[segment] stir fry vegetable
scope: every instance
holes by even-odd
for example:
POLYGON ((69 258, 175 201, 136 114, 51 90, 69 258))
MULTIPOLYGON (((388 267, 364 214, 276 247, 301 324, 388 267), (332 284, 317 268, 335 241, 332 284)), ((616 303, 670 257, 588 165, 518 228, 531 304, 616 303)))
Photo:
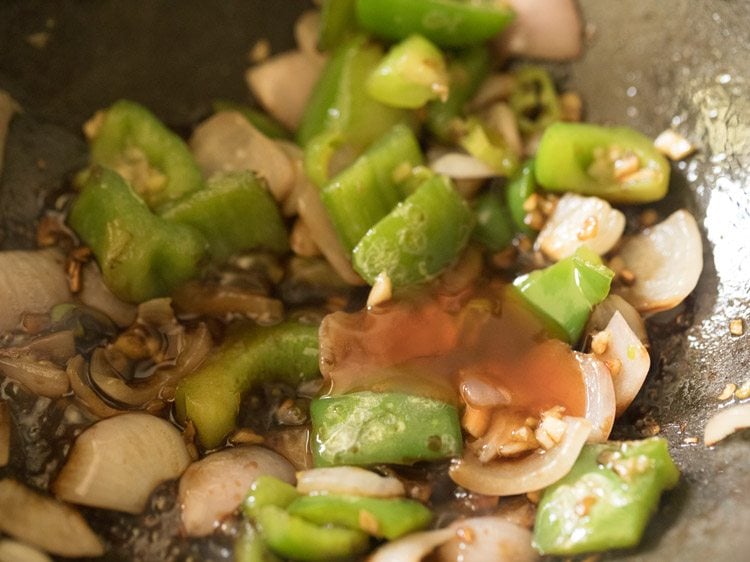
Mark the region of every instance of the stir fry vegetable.
MULTIPOLYGON (((500 72, 487 44, 512 22, 516 13, 502 2, 445 0, 330 0, 301 19, 295 31, 299 48, 262 64, 311 63, 306 103, 270 116, 253 107, 221 101, 187 144, 140 104, 121 99, 86 124, 91 164, 76 177, 77 191, 56 226, 51 249, 7 262, 44 264, 56 289, 40 311, 31 301, 8 308, 0 351, 0 374, 13 389, 0 399, 0 463, 7 464, 19 442, 9 428, 23 417, 25 395, 40 395, 59 424, 55 483, 20 476, 69 503, 57 505, 92 547, 70 551, 99 554, 119 538, 97 538, 73 505, 94 506, 159 521, 168 508, 180 515, 171 553, 184 559, 194 544, 217 544, 238 562, 298 560, 416 560, 432 554, 440 560, 535 560, 546 554, 567 556, 637 545, 662 493, 678 484, 679 472, 663 439, 608 441, 614 423, 638 393, 649 368, 647 333, 639 314, 676 307, 696 285, 702 263, 698 226, 686 210, 641 230, 616 206, 658 201, 669 189, 670 167, 646 136, 628 128, 579 123, 544 66, 519 66, 500 72), (670 255, 693 255, 675 284, 668 279, 670 255), (98 460, 104 447, 128 433, 107 465, 98 460), (520 506, 513 517, 498 506, 507 501, 520 506), (106 477, 86 464, 106 466, 106 477)), ((68 551, 19 529, 0 496, 0 531, 56 554, 68 551)), ((291 73, 273 88, 298 86, 291 73)), ((6 479, 18 496, 27 485, 6 479)), ((9 294, 24 295, 20 283, 9 294)))

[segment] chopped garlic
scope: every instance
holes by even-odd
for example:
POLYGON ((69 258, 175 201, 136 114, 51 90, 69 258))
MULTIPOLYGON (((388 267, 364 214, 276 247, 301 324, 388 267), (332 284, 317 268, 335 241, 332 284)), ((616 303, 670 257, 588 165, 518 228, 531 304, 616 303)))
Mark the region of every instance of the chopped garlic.
POLYGON ((591 346, 591 351, 595 354, 600 355, 605 353, 611 341, 612 337, 611 332, 605 329, 595 334, 592 339, 591 346))
POLYGON ((750 397, 750 380, 747 380, 736 390, 734 394, 736 398, 742 400, 750 397))
POLYGON ((728 383, 724 388, 717 398, 720 400, 726 400, 733 397, 734 393, 737 388, 737 385, 733 383, 728 383))
POLYGON ((743 335, 744 331, 744 321, 740 318, 735 318, 730 321, 729 326, 729 330, 732 336, 739 336, 743 335))
POLYGON ((367 303, 367 307, 373 307, 388 301, 392 298, 392 283, 388 275, 385 271, 380 273, 376 277, 375 282, 368 296, 367 303))
POLYGON ((672 160, 677 161, 682 159, 693 153, 696 149, 687 139, 675 131, 670 129, 666 129, 654 140, 654 145, 657 150, 672 160))

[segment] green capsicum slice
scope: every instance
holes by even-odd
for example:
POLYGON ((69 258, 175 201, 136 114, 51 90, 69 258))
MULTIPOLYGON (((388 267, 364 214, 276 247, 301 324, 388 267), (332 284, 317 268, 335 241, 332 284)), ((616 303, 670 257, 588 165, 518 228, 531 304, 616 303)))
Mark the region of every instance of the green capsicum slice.
POLYGON ((357 0, 356 5, 357 20, 363 28, 383 38, 394 40, 401 40, 415 33, 421 34, 442 47, 459 47, 480 44, 498 34, 510 24, 515 14, 511 8, 494 0, 465 1, 459 0, 357 0))
POLYGON ((222 261, 240 251, 263 248, 280 254, 288 250, 288 237, 284 223, 275 201, 264 185, 253 173, 244 171, 214 175, 203 190, 189 195, 164 211, 162 217, 173 222, 190 225, 200 231, 208 241, 210 254, 216 261, 222 261))
POLYGON ((84 243, 90 247, 100 266, 106 284, 115 295, 128 302, 140 302, 160 296, 167 296, 181 284, 198 275, 206 250, 207 242, 200 232, 189 226, 170 222, 152 213, 143 201, 117 172, 97 166, 89 171, 85 184, 73 204, 68 217, 68 222, 84 243))
POLYGON ((636 546, 640 540, 647 522, 657 507, 662 491, 675 487, 679 478, 679 471, 669 454, 666 441, 661 438, 651 438, 647 440, 586 445, 570 472, 558 482, 545 490, 538 507, 534 529, 534 545, 544 554, 568 556, 589 552, 636 546))
POLYGON ((355 0, 323 0, 321 7, 321 15, 318 42, 318 47, 324 51, 330 50, 338 46, 357 31, 357 27, 355 7, 355 0))
POLYGON ((367 80, 366 86, 368 94, 380 102, 389 106, 414 109, 422 107, 429 101, 435 99, 447 99, 449 92, 449 76, 443 55, 437 47, 420 35, 412 35, 392 47, 367 80))
POLYGON ((395 287, 400 287, 427 281, 437 276, 454 262, 467 244, 472 231, 474 218, 471 209, 454 188, 449 178, 442 176, 433 176, 418 187, 416 191, 399 204, 386 216, 369 229, 353 250, 353 267, 368 283, 373 284, 378 275, 385 272, 395 287))
POLYGON ((596 196, 615 203, 646 203, 660 200, 667 192, 670 174, 670 168, 666 159, 654 147, 651 139, 628 127, 607 127, 590 124, 557 122, 551 125, 544 132, 536 154, 535 174, 537 182, 544 188, 553 191, 570 191, 586 195, 596 196))
POLYGON ((347 495, 326 494, 313 496, 303 496, 296 499, 288 505, 287 510, 290 514, 320 525, 336 525, 351 529, 361 530, 375 537, 392 540, 411 532, 426 528, 432 519, 432 512, 419 501, 401 498, 375 498, 347 495))
POLYGON ((601 258, 591 250, 582 246, 572 255, 544 269, 535 271, 517 278, 513 281, 513 286, 538 313, 552 322, 556 328, 560 329, 570 344, 575 343, 580 336, 594 306, 607 297, 614 273, 601 263, 601 258))
POLYGON ((175 401, 177 418, 182 422, 192 421, 202 444, 207 448, 213 448, 219 445, 227 434, 234 428, 242 394, 257 384, 274 381, 282 381, 294 385, 318 376, 318 327, 289 321, 274 326, 266 327, 253 325, 239 328, 227 338, 199 368, 181 380, 176 390, 175 401))
POLYGON ((366 465, 383 463, 410 464, 425 460, 436 460, 455 456, 461 453, 462 439, 457 409, 451 405, 437 400, 401 393, 380 393, 364 391, 349 394, 313 399, 310 407, 313 435, 313 457, 315 466, 366 465))
POLYGON ((504 199, 504 195, 496 186, 492 186, 487 190, 478 196, 474 203, 474 213, 476 217, 475 226, 472 234, 472 238, 487 247, 490 251, 495 252, 502 250, 511 244, 515 231, 511 216, 504 199))
POLYGON ((559 120, 561 113, 560 104, 555 86, 547 70, 541 67, 530 66, 518 69, 513 74, 515 81, 508 103, 516 116, 519 130, 526 135, 541 131, 551 124, 559 120))
POLYGON ((269 505, 273 505, 284 509, 301 496, 295 487, 277 478, 267 475, 261 475, 253 482, 241 507, 244 514, 250 518, 256 518, 262 508, 269 505))
POLYGON ((151 209, 159 210, 163 205, 203 188, 203 177, 189 149, 183 140, 164 125, 146 108, 132 101, 120 100, 104 111, 98 113, 85 127, 90 140, 90 158, 92 163, 112 168, 123 176, 151 209))
POLYGON ((327 210, 340 240, 347 251, 351 251, 354 247, 373 225, 389 213, 394 206, 407 195, 402 184, 410 178, 412 169, 422 163, 422 154, 417 140, 410 128, 405 125, 398 124, 385 134, 351 165, 324 186, 321 192, 321 199, 327 210))
POLYGON ((527 214, 524 205, 527 199, 536 191, 537 187, 534 172, 534 161, 531 159, 526 161, 510 180, 506 188, 506 201, 510 215, 516 230, 521 233, 531 237, 535 236, 537 232, 526 224, 525 218, 527 214))

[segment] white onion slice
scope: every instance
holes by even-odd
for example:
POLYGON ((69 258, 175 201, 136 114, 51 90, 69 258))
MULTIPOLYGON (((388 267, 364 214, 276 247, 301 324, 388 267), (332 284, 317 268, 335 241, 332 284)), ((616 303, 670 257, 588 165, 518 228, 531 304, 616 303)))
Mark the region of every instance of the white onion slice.
POLYGON ((127 413, 98 422, 81 433, 76 440, 65 464, 53 485, 53 491, 58 497, 74 503, 137 514, 143 511, 150 495, 159 483, 178 477, 190 463, 190 457, 179 431, 167 421, 145 413, 127 413))
POLYGON ((91 557, 104 555, 104 549, 99 539, 93 532, 80 514, 73 508, 48 496, 44 496, 11 479, 0 480, 0 530, 24 542, 42 549, 53 554, 69 557, 91 557))
POLYGON ((712 446, 738 430, 750 427, 750 402, 745 404, 735 405, 724 409, 713 415, 708 421, 705 427, 704 434, 704 443, 708 446, 712 446))
POLYGON ((291 130, 296 130, 299 125, 310 95, 321 74, 326 58, 297 50, 293 50, 276 55, 249 69, 246 74, 246 80, 255 99, 275 118, 291 130))
POLYGON ((15 357, 0 356, 0 374, 4 375, 19 382, 35 394, 52 398, 60 397, 69 390, 69 382, 65 370, 54 363, 46 360, 38 360, 30 355, 23 355, 15 357))
POLYGON ((620 312, 615 312, 606 328, 609 335, 609 341, 605 352, 598 356, 610 367, 614 388, 616 404, 616 416, 620 416, 635 398, 643 384, 650 368, 650 356, 643 343, 630 327, 620 312))
POLYGON ((532 534, 530 530, 514 524, 500 516, 488 516, 465 519, 458 521, 451 525, 455 532, 453 537, 438 548, 437 557, 442 562, 453 562, 457 561, 466 562, 534 562, 540 560, 540 556, 532 546, 532 534))
POLYGON ((452 538, 456 532, 449 527, 442 529, 412 533, 394 541, 389 542, 375 551, 372 555, 367 558, 365 562, 419 562, 439 546, 452 538))
POLYGON ((104 313, 116 324, 120 327, 128 327, 136 318, 136 307, 129 303, 124 302, 114 295, 104 282, 101 272, 97 263, 92 261, 86 264, 83 269, 82 276, 83 283, 81 291, 78 295, 79 300, 86 305, 104 313))
POLYGON ((626 240, 619 253, 627 269, 634 274, 635 280, 633 285, 616 287, 616 292, 642 313, 653 313, 673 308, 679 304, 690 294, 697 284, 703 265, 702 241, 698 226, 693 216, 685 210, 678 210, 660 223, 626 240))
POLYGON ((0 541, 0 562, 52 562, 51 558, 41 551, 24 543, 8 539, 4 539, 0 541))
POLYGON ((537 237, 535 247, 543 252, 546 256, 555 261, 560 260, 573 254, 578 247, 585 246, 602 256, 612 249, 619 240, 625 228, 626 220, 623 212, 612 208, 608 202, 596 197, 586 197, 571 193, 567 193, 561 197, 552 213, 537 237))
POLYGON ((591 423, 592 429, 587 442, 599 443, 606 441, 612 429, 614 423, 616 407, 616 396, 610 372, 606 365, 593 355, 574 352, 575 357, 580 366, 586 391, 586 412, 584 417, 591 423))
POLYGON ((297 472, 297 488, 299 492, 306 494, 321 494, 326 493, 356 495, 370 497, 395 497, 405 495, 405 489, 401 481, 393 477, 381 476, 371 471, 362 468, 347 466, 340 467, 320 468, 297 472))
POLYGON ((0 399, 0 467, 6 466, 9 460, 10 454, 10 445, 11 423, 10 414, 5 400, 0 399))
POLYGON ((510 0, 510 4, 516 13, 516 18, 509 27, 495 42, 501 53, 527 58, 536 58, 550 60, 569 60, 579 56, 582 49, 582 37, 583 25, 574 0, 510 0))
POLYGON ((69 302, 72 298, 64 268, 65 258, 61 253, 55 250, 23 251, 0 251, 0 331, 10 330, 17 327, 23 313, 33 313, 44 314, 57 304, 69 302))
POLYGON ((212 533, 230 513, 239 507, 253 482, 261 475, 271 475, 290 484, 294 484, 294 470, 290 463, 279 454, 260 446, 249 446, 227 449, 211 454, 189 466, 180 479, 178 496, 181 507, 181 518, 183 526, 189 536, 205 536, 212 533))
POLYGON ((627 323, 629 327, 644 345, 648 345, 648 335, 644 321, 639 312, 629 303, 618 295, 611 293, 600 303, 594 307, 588 321, 584 333, 592 335, 605 329, 616 312, 619 312, 627 323))
POLYGON ((250 123, 240 113, 231 111, 222 111, 201 123, 194 132, 190 140, 191 149, 204 176, 209 177, 217 172, 224 172, 250 170, 254 172, 267 181, 269 190, 277 200, 288 192, 295 179, 295 170, 289 158, 274 140, 267 137, 250 123))
POLYGON ((497 176, 497 173, 490 167, 482 161, 468 154, 457 152, 450 152, 441 155, 429 163, 430 169, 439 174, 445 175, 453 179, 484 179, 497 176))
POLYGON ((567 428, 559 444, 545 452, 537 451, 519 460, 500 460, 483 463, 470 451, 466 451, 463 457, 450 468, 450 476, 455 483, 471 491, 483 494, 503 496, 520 494, 542 489, 552 484, 567 474, 577 458, 592 429, 591 423, 584 418, 564 417, 567 428))

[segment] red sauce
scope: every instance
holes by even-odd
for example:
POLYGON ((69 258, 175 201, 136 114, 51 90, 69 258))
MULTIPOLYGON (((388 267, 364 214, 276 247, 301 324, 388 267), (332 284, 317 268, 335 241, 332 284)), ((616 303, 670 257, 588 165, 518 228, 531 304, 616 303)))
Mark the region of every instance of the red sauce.
POLYGON ((353 314, 337 313, 327 316, 321 327, 322 372, 331 381, 331 393, 342 393, 360 390, 401 390, 459 403, 459 379, 469 377, 478 377, 509 395, 511 405, 535 414, 552 406, 563 405, 569 415, 582 416, 585 411, 585 391, 581 372, 570 347, 561 341, 550 337, 541 320, 534 315, 511 289, 504 287, 484 287, 465 296, 463 307, 441 305, 441 299, 423 296, 389 303, 375 310, 363 310, 353 314))

